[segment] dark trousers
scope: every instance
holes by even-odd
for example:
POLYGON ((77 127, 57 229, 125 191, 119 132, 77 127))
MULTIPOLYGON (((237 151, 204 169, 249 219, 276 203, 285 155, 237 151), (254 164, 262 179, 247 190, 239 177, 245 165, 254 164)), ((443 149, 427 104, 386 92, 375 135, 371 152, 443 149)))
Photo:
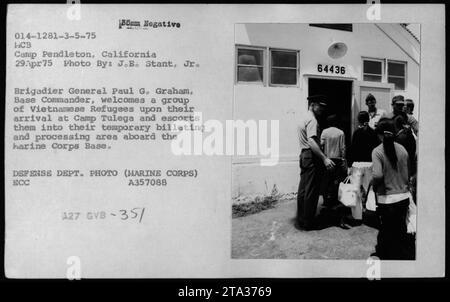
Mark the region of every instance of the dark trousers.
POLYGON ((376 253, 379 258, 383 260, 413 260, 415 257, 415 244, 411 240, 407 233, 406 218, 409 205, 409 199, 407 199, 391 204, 378 204, 377 208, 377 212, 380 218, 380 226, 377 239, 376 253))
POLYGON ((325 175, 325 180, 324 195, 323 193, 324 199, 324 207, 334 207, 340 204, 338 200, 338 192, 339 184, 346 178, 347 172, 344 166, 343 159, 333 158, 331 159, 335 165, 333 168, 326 170, 325 175))
POLYGON ((297 204, 297 220, 300 227, 307 229, 314 227, 315 218, 320 190, 320 184, 324 169, 323 164, 319 158, 313 154, 309 148, 301 151, 300 158, 300 181, 298 189, 297 204))

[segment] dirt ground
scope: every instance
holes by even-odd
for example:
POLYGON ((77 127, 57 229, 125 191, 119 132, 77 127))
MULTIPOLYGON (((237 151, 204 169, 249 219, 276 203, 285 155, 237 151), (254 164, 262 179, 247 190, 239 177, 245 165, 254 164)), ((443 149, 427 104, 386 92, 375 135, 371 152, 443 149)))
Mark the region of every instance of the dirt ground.
POLYGON ((336 227, 331 227, 316 231, 301 231, 295 228, 296 200, 292 199, 278 204, 274 208, 244 217, 234 218, 232 222, 232 258, 239 259, 367 259, 374 250, 378 231, 373 228, 363 225, 346 230, 336 227))

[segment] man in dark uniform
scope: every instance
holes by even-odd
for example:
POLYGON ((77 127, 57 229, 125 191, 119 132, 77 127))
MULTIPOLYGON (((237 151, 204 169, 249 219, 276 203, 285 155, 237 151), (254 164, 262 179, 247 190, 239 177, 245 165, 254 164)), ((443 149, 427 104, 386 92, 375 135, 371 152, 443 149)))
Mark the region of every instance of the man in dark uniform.
POLYGON ((301 123, 299 129, 299 139, 301 151, 300 158, 300 180, 297 199, 297 222, 299 227, 305 230, 312 230, 320 227, 315 218, 317 207, 322 176, 325 168, 329 169, 335 166, 331 159, 327 158, 320 148, 320 131, 317 119, 323 115, 326 105, 326 97, 322 95, 308 96, 309 108, 306 118, 301 123))
MULTIPOLYGON (((383 117, 391 119, 393 119, 404 112, 405 100, 403 96, 401 95, 397 95, 393 97, 391 105, 392 105, 392 112, 383 115, 383 117)), ((406 123, 413 131, 416 136, 418 135, 419 127, 418 122, 414 117, 413 115, 409 114, 407 114, 407 118, 406 123)))

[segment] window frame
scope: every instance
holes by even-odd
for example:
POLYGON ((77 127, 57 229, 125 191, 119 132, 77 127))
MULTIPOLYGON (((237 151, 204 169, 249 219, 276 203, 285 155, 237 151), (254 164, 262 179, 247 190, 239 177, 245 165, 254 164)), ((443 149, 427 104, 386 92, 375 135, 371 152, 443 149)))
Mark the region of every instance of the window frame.
POLYGON ((267 77, 266 73, 267 57, 267 47, 248 45, 236 44, 235 49, 235 84, 246 85, 255 85, 266 86, 267 77), (238 56, 239 49, 258 50, 263 52, 262 57, 262 64, 264 65, 250 65, 240 64, 238 63, 239 55, 238 56), (253 82, 251 81, 239 81, 238 72, 240 66, 245 66, 262 67, 262 81, 253 82))
POLYGON ((362 78, 363 81, 367 81, 364 78, 365 75, 377 76, 381 76, 381 80, 379 82, 375 81, 368 81, 366 82, 382 83, 387 82, 386 71, 386 60, 384 59, 368 57, 362 57, 362 62, 361 66, 362 78), (367 61, 380 62, 381 64, 381 75, 377 74, 367 73, 364 72, 364 62, 367 61))
POLYGON ((299 87, 300 69, 300 50, 295 49, 279 48, 274 48, 268 47, 268 74, 267 78, 269 87, 294 87, 298 88, 299 87), (293 67, 274 67, 272 64, 272 51, 289 52, 294 52, 296 55, 297 63, 295 68, 293 67), (293 70, 295 69, 296 79, 296 83, 294 84, 278 84, 272 83, 272 72, 273 68, 293 70))
POLYGON ((390 83, 393 84, 394 84, 394 90, 399 91, 406 91, 407 89, 407 82, 408 84, 407 77, 407 61, 393 60, 388 59, 386 63, 386 82, 389 83, 389 77, 399 78, 403 78, 404 80, 404 88, 402 89, 396 89, 395 87, 395 83, 390 83), (389 73, 389 63, 392 63, 403 64, 404 68, 404 76, 398 76, 394 75, 390 76, 389 73))

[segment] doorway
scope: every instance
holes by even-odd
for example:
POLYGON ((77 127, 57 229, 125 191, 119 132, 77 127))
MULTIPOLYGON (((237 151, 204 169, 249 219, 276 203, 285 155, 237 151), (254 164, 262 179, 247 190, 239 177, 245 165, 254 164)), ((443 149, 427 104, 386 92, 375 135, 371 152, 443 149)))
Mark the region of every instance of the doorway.
POLYGON ((339 121, 339 128, 344 131, 345 135, 347 149, 349 147, 351 142, 352 116, 352 110, 351 106, 352 98, 352 86, 353 82, 349 80, 337 80, 313 78, 309 78, 308 85, 308 96, 315 95, 325 95, 328 100, 327 110, 324 118, 318 121, 320 125, 321 129, 323 129, 327 127, 325 119, 327 115, 336 114, 339 121))

